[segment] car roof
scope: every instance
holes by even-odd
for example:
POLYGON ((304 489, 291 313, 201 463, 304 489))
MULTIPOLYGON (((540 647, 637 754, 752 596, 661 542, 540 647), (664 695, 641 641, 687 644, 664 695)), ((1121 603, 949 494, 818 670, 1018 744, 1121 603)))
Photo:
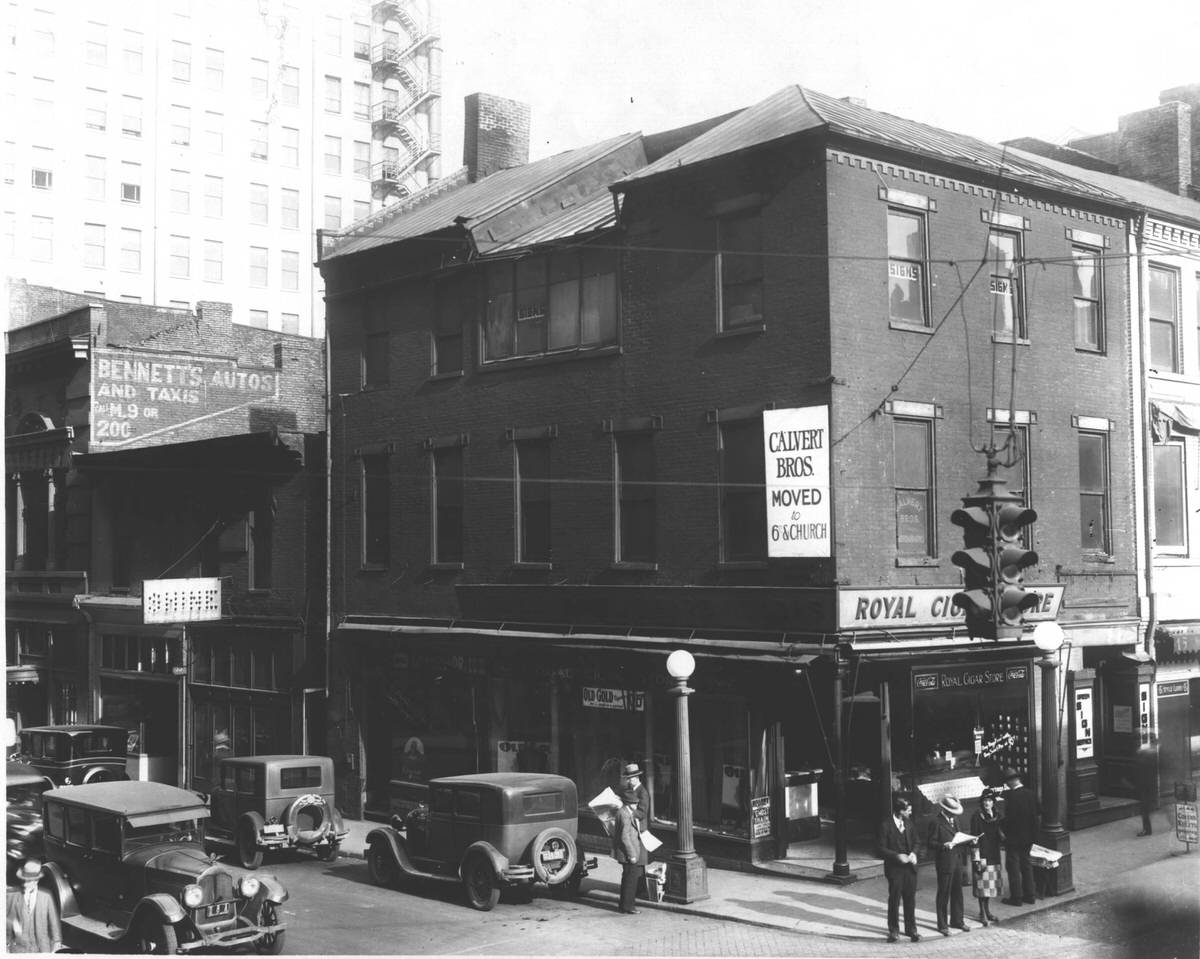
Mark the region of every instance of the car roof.
POLYGON ((485 786, 500 789, 561 789, 567 786, 574 788, 574 782, 568 778, 554 774, 509 772, 510 773, 480 773, 437 778, 430 781, 430 786, 446 785, 485 786))
POLYGON ((135 818, 164 813, 177 814, 179 818, 203 818, 208 816, 208 809, 197 794, 185 789, 161 783, 133 780, 65 786, 44 793, 44 799, 66 802, 73 805, 135 818))
POLYGON ((51 725, 31 727, 26 727, 20 732, 50 732, 63 733, 72 735, 93 732, 111 732, 127 735, 128 731, 123 727, 107 725, 90 724, 92 725, 51 725))
POLYGON ((267 754, 263 755, 232 757, 228 757, 220 759, 221 765, 262 766, 270 764, 303 765, 308 765, 333 762, 329 757, 316 755, 288 754, 267 754))
POLYGON ((6 782, 7 786, 46 782, 46 777, 35 768, 27 764, 18 762, 6 762, 6 782))

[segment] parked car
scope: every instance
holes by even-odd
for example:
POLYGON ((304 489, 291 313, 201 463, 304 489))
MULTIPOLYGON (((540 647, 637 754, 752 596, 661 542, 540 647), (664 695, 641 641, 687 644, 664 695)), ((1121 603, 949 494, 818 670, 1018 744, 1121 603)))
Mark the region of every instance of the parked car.
POLYGON ((348 832, 341 814, 334 804, 334 774, 332 761, 329 757, 298 755, 263 755, 248 757, 230 757, 219 761, 215 786, 209 798, 211 813, 208 835, 210 842, 234 846, 238 862, 245 868, 256 869, 262 864, 264 852, 285 849, 310 850, 325 862, 336 859, 342 842, 348 832))
POLYGON ((7 880, 12 884, 17 869, 27 858, 40 858, 42 854, 42 793, 54 785, 33 767, 17 762, 7 762, 6 767, 7 840, 7 880))
POLYGON ((367 857, 370 876, 377 885, 393 885, 403 879, 422 878, 463 883, 469 905, 484 912, 494 908, 503 888, 514 889, 529 895, 535 882, 545 883, 556 897, 577 895, 582 879, 597 865, 596 858, 584 859, 577 848, 578 813, 576 784, 559 775, 526 773, 492 773, 438 778, 429 782, 429 802, 367 834, 367 857))
POLYGON ((38 770, 58 786, 97 782, 129 780, 126 768, 128 733, 124 728, 104 725, 55 725, 24 728, 20 733, 20 759, 38 770))
POLYGON ((278 910, 289 894, 275 877, 231 869, 205 853, 203 830, 209 811, 197 793, 160 783, 128 780, 52 789, 43 795, 45 866, 63 925, 117 943, 124 951, 167 953, 251 945, 259 952, 277 954, 283 950, 285 927, 278 910))

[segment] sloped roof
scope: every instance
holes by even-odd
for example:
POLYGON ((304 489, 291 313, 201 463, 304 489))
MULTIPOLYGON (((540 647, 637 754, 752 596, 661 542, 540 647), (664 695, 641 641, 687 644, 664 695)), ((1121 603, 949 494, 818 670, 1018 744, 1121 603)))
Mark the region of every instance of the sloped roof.
MULTIPOLYGON (((491 217, 512 208, 562 179, 639 138, 639 133, 622 135, 493 174, 473 183, 468 183, 427 200, 403 201, 387 209, 388 216, 364 220, 363 232, 353 231, 333 242, 322 258, 326 260, 388 244, 456 228, 468 232, 491 217)), ((496 243, 512 246, 516 236, 497 236, 496 243)), ((601 193, 611 209, 611 194, 601 188, 601 193)))
POLYGON ((616 215, 612 193, 603 189, 586 200, 542 222, 532 229, 515 237, 509 241, 492 247, 488 251, 488 255, 500 253, 566 239, 616 225, 616 215))
POLYGON ((616 193, 660 175, 811 131, 821 131, 853 138, 972 168, 987 176, 995 176, 1000 167, 1010 176, 1044 188, 1116 202, 1120 197, 1077 176, 1053 169, 1039 159, 980 140, 888 114, 791 84, 613 185, 616 193))

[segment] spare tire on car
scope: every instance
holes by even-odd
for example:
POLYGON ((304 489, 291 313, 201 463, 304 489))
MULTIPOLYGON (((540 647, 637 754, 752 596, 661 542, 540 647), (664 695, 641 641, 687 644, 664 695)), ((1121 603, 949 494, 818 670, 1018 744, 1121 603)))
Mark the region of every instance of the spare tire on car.
POLYGON ((314 793, 297 797, 285 811, 282 821, 289 834, 293 835, 298 843, 306 845, 316 844, 326 837, 332 825, 332 812, 323 797, 314 793))

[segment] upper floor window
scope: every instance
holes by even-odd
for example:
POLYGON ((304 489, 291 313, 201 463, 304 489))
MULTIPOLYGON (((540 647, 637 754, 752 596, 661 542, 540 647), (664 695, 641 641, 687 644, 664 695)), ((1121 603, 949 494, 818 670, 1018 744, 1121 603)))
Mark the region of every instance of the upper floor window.
POLYGON ((94 267, 103 267, 105 263, 106 231, 104 224, 84 223, 83 262, 85 266, 94 267))
POLYGON ((172 79, 183 82, 190 82, 191 76, 191 46, 189 42, 177 41, 172 41, 172 49, 171 70, 172 79))
POLYGON ((250 95, 252 100, 266 100, 268 96, 268 62, 260 58, 252 58, 250 62, 250 95))
POLYGON ((1026 322, 1023 297, 1021 268, 1022 254, 1022 239, 1020 233, 992 228, 988 235, 989 287, 993 302, 993 333, 997 338, 1009 340, 1027 338, 1026 322))
POLYGON ((105 90, 93 88, 86 88, 85 93, 84 113, 85 125, 88 129, 100 131, 106 130, 107 107, 105 90))
POLYGON ((1183 442, 1169 442, 1154 445, 1154 491, 1155 547, 1161 551, 1182 553, 1186 554, 1188 545, 1187 532, 1185 448, 1183 442))
POLYGON ((1078 435, 1081 547, 1086 551, 1107 555, 1111 553, 1109 535, 1109 486, 1108 437, 1105 432, 1081 431, 1078 435))
POLYGON ((716 266, 719 289, 718 309, 718 330, 725 331, 761 323, 763 319, 763 271, 761 214, 757 210, 719 217, 716 222, 717 242, 716 266))
POLYGON ((388 456, 384 453, 366 455, 362 456, 362 511, 361 520, 362 542, 362 565, 367 566, 386 566, 389 561, 390 498, 390 481, 388 473, 388 456))
POLYGON ((907 419, 899 417, 893 420, 894 436, 893 450, 896 534, 897 556, 923 558, 935 556, 934 514, 933 422, 925 419, 907 419))
POLYGON ((107 65, 107 25, 95 22, 87 22, 85 30, 85 60, 88 65, 103 67, 107 65))
POLYGON ((459 564, 463 562, 464 462, 462 446, 450 446, 433 450, 433 515, 434 535, 432 539, 433 551, 432 561, 439 564, 444 563, 459 564))
POLYGON ((138 138, 142 137, 142 98, 123 94, 122 99, 122 133, 127 136, 138 138))
POLYGON ((530 256, 518 261, 491 264, 486 272, 487 300, 483 336, 484 362, 616 345, 618 333, 617 254, 614 250, 587 248, 530 256))
POLYGON ((340 114, 341 110, 342 94, 342 82, 340 78, 335 76, 327 75, 324 77, 325 83, 325 111, 331 113, 340 114))
POLYGON ((143 73, 144 45, 144 36, 139 30, 124 29, 124 44, 123 57, 125 70, 130 73, 139 74, 143 73))
POLYGON ((389 385, 390 380, 389 333, 385 330, 368 331, 365 336, 362 358, 362 386, 367 389, 385 387, 389 385))
POLYGON ((653 432, 627 432, 614 434, 615 469, 617 487, 615 501, 617 512, 615 527, 617 563, 656 563, 656 511, 655 472, 653 450, 653 432))
POLYGON ((299 68, 295 66, 285 65, 280 67, 279 75, 281 100, 284 105, 291 106, 299 105, 299 68))
POLYGON ((889 208, 887 215, 889 320, 894 322, 928 327, 930 323, 927 299, 926 273, 928 258, 926 216, 923 212, 889 208))
POLYGON ((764 488, 765 462, 761 415, 750 419, 734 420, 719 424, 720 558, 725 563, 766 561, 767 555, 766 504, 764 488))
POLYGON ((264 121, 250 121, 250 155, 252 159, 266 160, 268 156, 268 124, 264 121))
POLYGON ((473 317, 475 306, 474 285, 470 274, 461 274, 436 284, 434 292, 435 299, 432 366, 432 375, 461 372, 464 367, 463 330, 473 317))
POLYGON ((29 253, 30 259, 36 262, 51 262, 53 258, 53 218, 36 215, 32 215, 29 239, 29 253))
POLYGON ((299 229, 299 190, 290 188, 281 188, 281 227, 288 229, 299 229))
POLYGON ((1101 254, 1099 250, 1080 246, 1072 246, 1071 250, 1073 270, 1073 292, 1076 346, 1081 349, 1099 351, 1104 350, 1104 317, 1102 291, 1101 254))
POLYGON ((274 517, 273 505, 268 503, 262 507, 251 511, 248 516, 249 572, 250 576, 249 589, 269 589, 272 585, 272 556, 274 517))
POLYGON ((551 445, 547 439, 520 441, 515 443, 517 496, 517 562, 549 564, 551 560, 551 485, 550 481, 551 445))
POLYGON ((186 146, 190 145, 190 108, 182 105, 171 105, 171 144, 186 146))
POLYGON ((1179 274, 1174 270, 1151 264, 1149 271, 1150 366, 1161 372, 1180 373, 1179 352, 1179 274))
POLYGON ((205 81, 208 88, 214 90, 222 90, 224 81, 224 51, 216 48, 206 48, 205 55, 205 81))
POLYGON ((249 260, 249 276, 250 286, 264 288, 268 285, 268 251, 266 247, 251 246, 249 260))
MULTIPOLYGON (((1006 492, 1020 497, 1021 505, 1030 506, 1029 494, 1032 472, 1030 467, 1029 446, 1029 423, 1018 421, 1010 428, 1007 423, 994 424, 992 430, 992 442, 1001 453, 1001 477, 1006 480, 1006 492)), ((1021 541, 1026 548, 1032 548, 1033 525, 1026 525, 1021 530, 1021 541)))

